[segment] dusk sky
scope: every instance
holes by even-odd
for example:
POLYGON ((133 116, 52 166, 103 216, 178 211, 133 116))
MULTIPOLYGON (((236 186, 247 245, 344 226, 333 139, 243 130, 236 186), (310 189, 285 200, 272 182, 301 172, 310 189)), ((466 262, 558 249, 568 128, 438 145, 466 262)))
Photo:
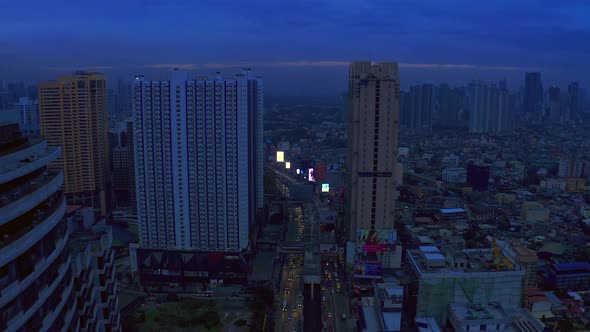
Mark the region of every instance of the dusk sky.
POLYGON ((542 71, 544 85, 557 84, 564 86, 570 81, 579 81, 584 88, 590 84, 590 2, 570 0, 490 1, 465 1, 321 0, 309 1, 289 0, 255 1, 197 0, 187 1, 125 0, 77 1, 55 0, 22 1, 2 0, 0 4, 0 78, 8 81, 23 80, 32 83, 57 77, 77 69, 97 70, 113 78, 125 78, 138 72, 154 78, 162 78, 166 68, 179 67, 201 75, 218 70, 230 75, 243 66, 250 66, 265 77, 267 94, 335 94, 346 90, 347 64, 351 60, 396 61, 400 63, 402 87, 418 82, 447 82, 461 84, 473 79, 495 81, 505 77, 513 90, 522 85, 525 71, 542 71))

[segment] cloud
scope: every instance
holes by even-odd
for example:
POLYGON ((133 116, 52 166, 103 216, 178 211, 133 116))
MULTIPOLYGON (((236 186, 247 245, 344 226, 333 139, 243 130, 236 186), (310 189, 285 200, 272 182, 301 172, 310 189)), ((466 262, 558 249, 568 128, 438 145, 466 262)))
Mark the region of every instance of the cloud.
MULTIPOLYGON (((146 65, 147 68, 164 69, 172 69, 177 68, 183 70, 210 69, 239 68, 247 67, 260 68, 297 68, 324 67, 328 68, 333 67, 347 67, 351 61, 327 60, 329 61, 280 61, 260 63, 249 63, 245 62, 235 63, 219 63, 191 64, 154 64, 146 65)), ((439 69, 457 69, 480 70, 505 71, 522 71, 533 70, 530 68, 526 68, 515 66, 498 66, 486 65, 464 64, 425 63, 399 63, 399 68, 426 69, 436 70, 439 69)))
POLYGON ((146 65, 144 66, 148 68, 161 69, 172 69, 177 68, 181 70, 194 70, 199 68, 199 65, 195 64, 149 64, 151 65, 146 65))
POLYGON ((494 66, 484 65, 462 64, 441 64, 431 63, 433 64, 400 63, 398 67, 403 68, 426 69, 464 69, 485 70, 508 71, 522 71, 531 70, 530 68, 526 68, 514 66, 494 66))
POLYGON ((88 71, 93 71, 112 70, 114 66, 80 66, 78 67, 48 67, 47 69, 50 71, 75 71, 79 70, 88 71))

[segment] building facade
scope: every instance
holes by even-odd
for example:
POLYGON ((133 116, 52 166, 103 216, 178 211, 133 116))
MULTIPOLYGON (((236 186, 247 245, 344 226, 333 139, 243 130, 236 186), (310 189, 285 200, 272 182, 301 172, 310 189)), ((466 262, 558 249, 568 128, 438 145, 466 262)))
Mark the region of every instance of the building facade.
POLYGON ((263 82, 248 69, 233 78, 223 78, 219 73, 209 78, 188 80, 186 73, 174 70, 169 81, 149 81, 138 75, 133 83, 134 143, 137 207, 141 248, 197 250, 207 252, 240 252, 248 246, 250 225, 258 208, 263 205, 262 130, 263 82))
POLYGON ((37 100, 30 99, 26 97, 20 97, 18 103, 15 103, 13 107, 18 110, 19 116, 19 126, 22 134, 29 137, 36 137, 40 136, 40 127, 39 108, 39 104, 37 100))
POLYGON ((432 130, 432 119, 435 107, 436 99, 435 101, 434 85, 430 84, 420 84, 410 87, 409 93, 405 94, 404 102, 402 104, 402 111, 400 116, 400 120, 403 126, 410 132, 414 134, 429 134, 432 130))
POLYGON ((62 146, 63 150, 62 156, 51 164, 51 168, 63 169, 65 181, 64 188, 69 204, 81 205, 94 207, 96 211, 104 215, 109 214, 111 197, 110 190, 110 169, 108 135, 106 92, 106 78, 98 73, 79 71, 70 76, 61 77, 56 81, 39 84, 39 106, 41 122, 41 133, 47 140, 50 145, 62 146))
POLYGON ((525 121, 530 121, 537 122, 542 119, 543 113, 542 107, 543 103, 543 88, 541 80, 541 72, 526 72, 525 75, 525 83, 523 103, 523 109, 525 121))
POLYGON ((350 212, 349 216, 350 220, 349 232, 351 241, 355 241, 356 232, 363 229, 370 230, 394 228, 394 203, 397 193, 394 175, 397 164, 398 128, 400 86, 398 64, 391 62, 375 64, 368 62, 355 62, 350 65, 349 74, 349 97, 350 115, 349 119, 348 158, 350 212))
POLYGON ((17 136, 18 124, 0 126, 1 137, 12 136, 12 140, 3 140, 0 144, 0 223, 0 233, 2 237, 0 241, 0 331, 40 331, 45 330, 58 331, 71 326, 76 326, 74 318, 76 308, 74 298, 74 282, 71 270, 71 258, 67 246, 69 236, 67 222, 64 217, 66 210, 66 200, 60 188, 64 181, 63 171, 47 168, 48 164, 59 158, 62 149, 58 147, 49 147, 45 139, 30 140, 17 136), (20 161, 28 158, 32 161, 26 163, 20 161))
POLYGON ((511 121, 512 115, 510 111, 510 97, 507 90, 501 89, 494 85, 479 81, 472 81, 467 87, 469 118, 469 132, 474 133, 499 132, 507 130, 511 128, 511 121))

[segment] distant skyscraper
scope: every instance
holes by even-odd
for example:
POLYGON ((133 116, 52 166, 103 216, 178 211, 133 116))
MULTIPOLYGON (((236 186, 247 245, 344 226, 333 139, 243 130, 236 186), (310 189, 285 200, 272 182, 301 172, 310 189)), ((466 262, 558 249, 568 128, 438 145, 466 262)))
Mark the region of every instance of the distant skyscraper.
POLYGON ((14 108, 18 110, 19 116, 19 126, 22 133, 26 136, 32 137, 36 137, 40 135, 39 105, 38 100, 33 100, 26 97, 21 97, 18 102, 13 105, 14 108))
POLYGON ((509 95, 507 91, 499 89, 494 85, 479 81, 473 81, 467 87, 469 118, 469 131, 473 133, 498 132, 510 129, 510 120, 511 116, 510 112, 509 95))
POLYGON ((581 109, 579 86, 577 82, 571 82, 568 86, 569 116, 569 120, 573 122, 578 122, 580 117, 581 109))
POLYGON ((356 241, 356 230, 367 230, 390 229, 394 227, 394 202, 396 195, 396 184, 393 176, 397 166, 398 128, 400 85, 398 64, 393 62, 374 64, 367 62, 355 62, 350 65, 349 74, 349 95, 351 116, 349 117, 348 164, 350 195, 350 235, 351 241, 356 241))
POLYGON ((560 88, 556 86, 551 86, 548 91, 548 114, 549 122, 554 124, 562 122, 562 112, 561 97, 560 88))
POLYGON ((93 207, 104 215, 109 212, 111 195, 110 190, 110 169, 107 120, 106 89, 106 80, 102 74, 79 71, 70 76, 60 77, 58 81, 43 83, 39 84, 39 105, 41 121, 41 133, 47 140, 50 145, 63 146, 62 156, 50 166, 64 171, 65 179, 65 190, 69 204, 75 204, 93 207))
POLYGON ((409 131, 416 134, 429 134, 432 129, 432 118, 435 106, 434 87, 432 84, 418 84, 420 85, 411 86, 406 100, 404 100, 404 111, 402 114, 402 123, 404 123, 409 131))
POLYGON ((460 113, 463 109, 465 97, 464 89, 458 87, 452 88, 446 84, 442 84, 436 87, 436 106, 438 110, 438 124, 444 127, 460 127, 464 125, 464 121, 460 117, 460 113))
POLYGON ((523 104, 524 108, 525 118, 528 120, 537 121, 542 119, 543 113, 542 109, 543 99, 543 89, 541 79, 541 72, 527 72, 525 75, 525 87, 523 104))
POLYGON ((133 84, 133 99, 135 138, 135 164, 140 246, 144 248, 163 249, 189 249, 212 252, 239 252, 247 247, 250 225, 255 216, 256 209, 263 206, 262 114, 263 106, 263 82, 248 69, 241 74, 229 79, 217 75, 208 79, 188 80, 185 72, 173 71, 171 80, 159 81, 149 81, 138 75, 133 84))

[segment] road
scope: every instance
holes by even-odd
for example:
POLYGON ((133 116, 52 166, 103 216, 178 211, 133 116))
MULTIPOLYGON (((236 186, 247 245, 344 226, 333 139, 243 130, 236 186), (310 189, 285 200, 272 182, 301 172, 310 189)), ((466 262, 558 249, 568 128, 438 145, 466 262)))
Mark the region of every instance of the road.
MULTIPOLYGON (((278 316, 276 322, 276 330, 290 332, 297 331, 301 331, 302 323, 298 322, 303 320, 303 255, 291 254, 293 255, 283 255, 283 259, 280 276, 280 288, 277 297, 278 303, 277 307, 278 316)), ((304 227, 303 212, 301 207, 294 207, 288 209, 286 242, 294 243, 297 242, 302 242, 304 227)))

